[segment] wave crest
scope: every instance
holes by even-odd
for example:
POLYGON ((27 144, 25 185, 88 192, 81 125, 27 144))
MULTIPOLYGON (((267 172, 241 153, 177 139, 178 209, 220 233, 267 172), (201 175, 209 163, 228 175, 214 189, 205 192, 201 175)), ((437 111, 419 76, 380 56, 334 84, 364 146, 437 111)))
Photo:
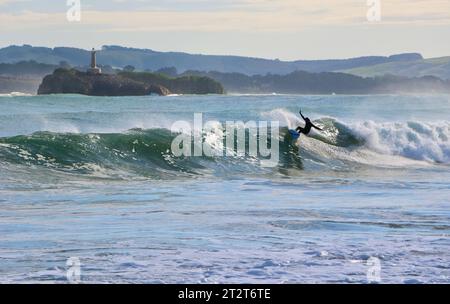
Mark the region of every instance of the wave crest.
MULTIPOLYGON (((308 136, 301 136, 298 144, 294 144, 288 136, 288 127, 281 127, 279 142, 280 158, 278 167, 270 169, 260 167, 260 158, 236 155, 225 157, 175 157, 171 152, 171 143, 177 135, 166 129, 133 129, 123 133, 101 134, 83 134, 40 132, 29 135, 0 138, 0 162, 19 165, 42 166, 60 171, 88 174, 121 175, 130 175, 157 178, 170 178, 174 176, 185 176, 237 174, 270 174, 277 173, 290 175, 305 168, 325 167, 333 170, 342 166, 361 164, 378 167, 388 166, 403 167, 420 164, 416 161, 424 161, 436 163, 450 163, 450 124, 446 122, 435 124, 416 122, 394 123, 376 123, 371 121, 349 124, 344 123, 332 118, 325 117, 314 122, 323 128, 324 132, 313 132, 308 136)), ((286 116, 291 128, 300 123, 293 113, 286 116)), ((223 143, 215 142, 205 137, 205 144, 221 147, 223 143)))

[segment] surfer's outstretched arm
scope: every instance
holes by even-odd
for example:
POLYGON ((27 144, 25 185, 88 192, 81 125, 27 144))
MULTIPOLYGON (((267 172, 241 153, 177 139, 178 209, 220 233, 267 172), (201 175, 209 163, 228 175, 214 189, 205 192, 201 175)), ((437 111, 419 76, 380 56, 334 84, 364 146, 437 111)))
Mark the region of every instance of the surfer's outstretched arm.
POLYGON ((303 115, 300 109, 299 113, 303 119, 304 120, 306 121, 306 119, 303 115))
POLYGON ((318 127, 313 124, 312 123, 312 127, 313 127, 318 130, 321 131, 323 131, 323 129, 318 127))

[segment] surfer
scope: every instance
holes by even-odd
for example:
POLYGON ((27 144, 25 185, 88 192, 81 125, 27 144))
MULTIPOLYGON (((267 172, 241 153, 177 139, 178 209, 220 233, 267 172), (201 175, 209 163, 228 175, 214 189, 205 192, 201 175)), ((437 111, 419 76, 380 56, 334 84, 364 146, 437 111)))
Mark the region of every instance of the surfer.
POLYGON ((312 127, 318 130, 322 131, 324 130, 314 125, 308 117, 304 117, 301 111, 301 109, 299 112, 301 116, 305 122, 305 127, 303 127, 303 128, 299 126, 296 130, 299 134, 304 133, 302 134, 308 135, 310 132, 312 127))

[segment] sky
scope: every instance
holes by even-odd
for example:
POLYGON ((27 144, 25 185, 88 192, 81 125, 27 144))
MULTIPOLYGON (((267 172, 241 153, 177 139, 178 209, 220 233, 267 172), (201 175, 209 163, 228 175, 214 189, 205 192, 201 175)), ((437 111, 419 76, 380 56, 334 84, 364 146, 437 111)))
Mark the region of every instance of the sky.
POLYGON ((30 44, 36 46, 68 46, 88 49, 105 45, 118 45, 162 51, 178 51, 201 54, 237 55, 286 60, 346 58, 373 55, 388 55, 407 52, 420 52, 425 58, 450 56, 450 0, 160 0, 0 0, 0 46, 30 44), (76 1, 81 3, 81 21, 69 21, 66 14, 76 1))

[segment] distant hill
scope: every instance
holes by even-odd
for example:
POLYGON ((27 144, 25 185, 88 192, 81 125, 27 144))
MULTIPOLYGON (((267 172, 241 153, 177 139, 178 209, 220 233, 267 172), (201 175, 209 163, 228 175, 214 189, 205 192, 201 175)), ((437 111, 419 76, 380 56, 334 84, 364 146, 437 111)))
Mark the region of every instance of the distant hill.
POLYGON ((59 66, 50 64, 39 63, 35 61, 20 61, 16 63, 0 63, 0 75, 2 76, 17 77, 34 78, 38 78, 52 73, 59 66))
MULTIPOLYGON (((300 70, 311 72, 322 72, 354 69, 389 63, 397 63, 414 62, 424 60, 420 54, 403 54, 386 57, 380 56, 374 56, 335 60, 285 61, 235 56, 225 56, 190 54, 178 52, 159 52, 147 49, 128 48, 117 46, 104 46, 102 51, 97 54, 99 64, 120 68, 130 65, 141 71, 153 71, 168 67, 175 67, 181 72, 188 70, 209 71, 216 71, 224 73, 239 73, 247 75, 264 75, 269 73, 284 75, 300 70)), ((0 62, 11 63, 34 60, 41 63, 57 65, 64 61, 73 66, 85 66, 89 61, 89 51, 81 49, 64 47, 50 48, 26 45, 22 46, 11 46, 0 49, 0 62)))
POLYGON ((418 78, 411 78, 388 75, 380 77, 369 78, 365 78, 349 74, 330 72, 313 73, 301 71, 294 72, 286 75, 262 75, 251 76, 235 73, 206 72, 194 71, 188 71, 182 74, 187 75, 205 76, 214 79, 222 84, 228 93, 258 93, 307 94, 388 94, 415 93, 450 93, 450 80, 445 81, 435 77, 429 76, 418 78))
POLYGON ((437 58, 404 62, 392 62, 374 65, 341 70, 341 72, 348 73, 364 77, 371 77, 389 74, 408 77, 413 76, 418 77, 430 75, 445 79, 450 79, 450 57, 444 57, 440 58, 437 58))
POLYGON ((294 62, 298 70, 312 72, 326 72, 339 71, 345 69, 351 69, 361 67, 368 67, 381 64, 392 63, 408 63, 423 60, 423 58, 420 54, 414 53, 405 54, 393 55, 388 57, 376 56, 361 57, 349 59, 337 60, 328 60, 306 61, 296 61, 294 62))
POLYGON ((15 92, 18 92, 32 94, 36 94, 39 86, 44 76, 53 73, 53 71, 59 67, 58 65, 39 63, 35 61, 22 61, 15 63, 0 63, 0 94, 15 92))
POLYGON ((0 94, 8 94, 14 92, 18 92, 32 94, 36 94, 36 93, 41 82, 41 79, 26 78, 16 77, 10 77, 0 76, 0 94))

